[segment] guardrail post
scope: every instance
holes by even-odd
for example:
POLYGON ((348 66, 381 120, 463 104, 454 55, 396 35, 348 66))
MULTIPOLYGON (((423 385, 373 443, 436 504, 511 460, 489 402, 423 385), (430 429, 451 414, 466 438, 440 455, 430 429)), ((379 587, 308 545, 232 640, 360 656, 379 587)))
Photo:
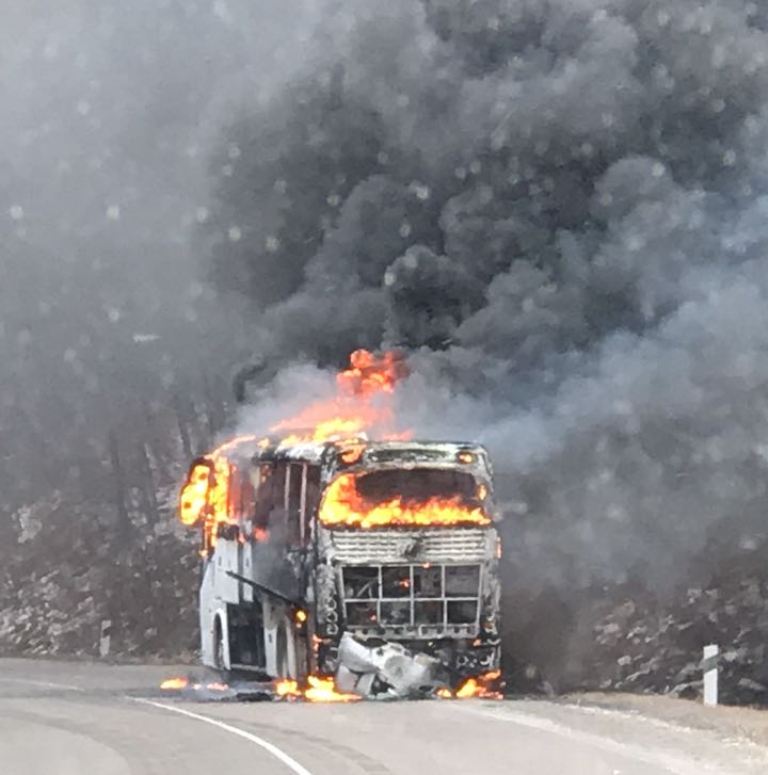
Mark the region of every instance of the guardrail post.
POLYGON ((718 704, 718 672, 719 646, 714 644, 704 646, 702 667, 703 673, 703 699, 704 705, 710 706, 714 706, 718 704))
POLYGON ((105 658, 109 655, 111 644, 111 627, 112 625, 111 620, 102 620, 100 629, 99 650, 99 654, 101 658, 105 658))

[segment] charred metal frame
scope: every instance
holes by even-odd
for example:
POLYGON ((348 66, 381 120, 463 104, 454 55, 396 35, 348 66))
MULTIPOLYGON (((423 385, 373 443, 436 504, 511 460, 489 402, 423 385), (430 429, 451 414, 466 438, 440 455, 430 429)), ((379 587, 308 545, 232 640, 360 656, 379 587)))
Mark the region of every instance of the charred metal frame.
POLYGON ((344 609, 346 629, 364 634, 398 634, 410 637, 434 637, 457 636, 474 637, 479 633, 484 571, 482 563, 460 564, 414 564, 402 565, 388 564, 353 566, 347 565, 337 568, 344 609), (347 590, 351 586, 349 576, 363 569, 376 571, 375 586, 376 595, 364 597, 348 597, 347 590), (472 573, 476 573, 471 594, 451 594, 449 587, 450 575, 459 569, 470 569, 472 573), (416 583, 420 572, 425 570, 436 571, 439 579, 437 594, 422 594, 416 583), (396 595, 388 594, 387 583, 384 576, 388 572, 400 572, 401 581, 408 582, 401 587, 405 593, 396 595), (375 621, 360 624, 351 613, 355 610, 375 610, 375 621), (394 609, 396 605, 403 611, 407 606, 408 621, 402 623, 394 621, 392 616, 385 612, 385 607, 394 609), (454 611, 461 604, 470 604, 475 608, 472 617, 462 617, 454 611), (439 612, 438 618, 424 615, 428 607, 439 612))

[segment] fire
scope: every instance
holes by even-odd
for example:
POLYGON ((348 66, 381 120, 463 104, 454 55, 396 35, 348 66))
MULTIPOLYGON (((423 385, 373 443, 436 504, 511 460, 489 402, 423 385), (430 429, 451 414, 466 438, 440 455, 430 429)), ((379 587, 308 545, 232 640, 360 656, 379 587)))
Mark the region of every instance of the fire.
POLYGON ((342 703, 359 701, 361 698, 359 695, 351 693, 341 693, 336 690, 335 683, 333 678, 323 678, 309 675, 308 680, 309 685, 304 694, 305 698, 311 702, 326 703, 342 703))
POLYGON ((456 698, 461 699, 473 698, 492 699, 503 699, 503 695, 499 689, 499 683, 501 676, 501 670, 494 670, 477 677, 467 679, 459 688, 456 692, 456 698))
POLYGON ((455 692, 446 687, 441 687, 435 692, 435 696, 441 699, 465 699, 474 698, 503 700, 503 694, 500 690, 502 686, 501 681, 501 670, 494 670, 479 676, 466 679, 455 692))
POLYGON ((190 685, 189 679, 185 677, 173 677, 163 681, 160 686, 161 690, 182 690, 186 688, 190 685))
POLYGON ((271 428, 272 432, 286 436, 284 443, 296 443, 310 441, 320 442, 336 439, 351 439, 375 430, 377 437, 386 440, 404 439, 404 435, 392 432, 393 414, 388 399, 395 389, 396 384, 407 375, 407 368, 401 356, 394 352, 386 352, 380 355, 376 355, 366 350, 357 350, 350 355, 350 367, 337 375, 337 395, 331 399, 310 405, 296 416, 282 421, 271 428))
POLYGON ((397 497, 385 502, 372 505, 358 494, 355 474, 341 474, 329 485, 324 495, 319 514, 320 521, 327 526, 337 526, 371 528, 386 526, 486 525, 491 522, 480 507, 468 507, 460 496, 447 498, 433 497, 421 502, 407 501, 397 497))
POLYGON ((297 681, 290 679, 284 679, 277 682, 275 686, 275 694, 279 697, 288 699, 299 698, 303 696, 303 694, 300 690, 297 681))
POLYGON ((468 678, 456 692, 456 697, 459 699, 464 699, 477 696, 479 692, 479 685, 477 679, 473 678, 468 678))
MULTIPOLYGON (((376 431, 379 438, 392 440, 407 438, 404 434, 391 433, 393 414, 388 401, 398 381, 407 375, 407 368, 401 356, 393 351, 377 355, 365 350, 357 350, 350 355, 350 367, 337 375, 338 395, 329 401, 312 404, 297 416, 276 424, 271 430, 281 435, 283 445, 338 439, 356 439, 368 431, 376 431)), ((179 516, 182 523, 191 527, 203 522, 205 537, 204 553, 216 543, 218 524, 231 522, 230 482, 236 469, 230 454, 241 447, 263 447, 269 445, 269 440, 251 434, 231 439, 212 452, 199 459, 192 469, 180 497, 179 516)))
POLYGON ((233 438, 202 458, 193 466, 187 481, 181 492, 179 510, 179 517, 184 525, 193 526, 203 520, 207 546, 213 546, 216 542, 216 528, 219 523, 230 522, 230 480, 235 467, 228 457, 229 453, 240 447, 264 443, 257 436, 247 435, 233 438))
POLYGON ((303 689, 295 679, 284 679, 277 681, 274 687, 275 694, 278 698, 288 700, 305 699, 311 702, 324 703, 354 702, 362 699, 359 695, 350 693, 342 693, 337 690, 333 677, 327 678, 315 676, 308 676, 307 685, 303 689))
POLYGON ((382 392, 392 393, 398 381, 407 375, 407 368, 401 356, 393 351, 389 351, 377 356, 366 350, 360 349, 350 354, 350 367, 338 375, 337 380, 340 387, 358 395, 371 395, 382 392))
POLYGON ((180 518, 183 524, 190 526, 195 525, 207 504, 208 492, 210 487, 211 469, 209 465, 200 463, 194 466, 182 491, 180 501, 180 518))

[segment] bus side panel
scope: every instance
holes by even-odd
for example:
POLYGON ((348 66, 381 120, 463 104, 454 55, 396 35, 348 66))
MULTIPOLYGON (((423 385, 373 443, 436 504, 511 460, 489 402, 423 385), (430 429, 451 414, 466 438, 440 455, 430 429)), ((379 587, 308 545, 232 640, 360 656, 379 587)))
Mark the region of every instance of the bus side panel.
POLYGON ((303 591, 300 587, 300 573, 284 543, 277 538, 266 542, 256 542, 244 545, 244 553, 250 553, 248 564, 250 570, 247 576, 255 582, 277 592, 290 600, 301 600, 303 591))
POLYGON ((228 623, 226 605, 216 593, 215 583, 217 574, 214 560, 208 560, 205 564, 202 581, 199 592, 199 618, 201 646, 201 660, 204 665, 212 668, 221 667, 216 664, 216 648, 215 635, 218 630, 224 640, 224 668, 229 669, 228 623))
POLYGON ((215 581, 214 585, 216 596, 227 603, 238 604, 240 600, 240 582, 228 574, 242 575, 241 566, 241 545, 239 541, 219 538, 212 560, 215 564, 215 581))

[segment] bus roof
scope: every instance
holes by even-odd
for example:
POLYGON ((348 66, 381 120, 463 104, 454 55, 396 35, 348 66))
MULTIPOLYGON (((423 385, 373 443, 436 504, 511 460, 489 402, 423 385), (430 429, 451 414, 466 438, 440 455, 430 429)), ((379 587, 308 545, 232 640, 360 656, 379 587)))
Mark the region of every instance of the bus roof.
POLYGON ((284 442, 258 448, 253 461, 265 461, 288 460, 313 464, 329 463, 348 452, 356 453, 356 462, 373 466, 395 465, 399 463, 443 466, 461 463, 485 469, 490 473, 490 465, 486 450, 480 444, 464 442, 410 441, 371 441, 361 438, 320 442, 290 443, 284 442))

